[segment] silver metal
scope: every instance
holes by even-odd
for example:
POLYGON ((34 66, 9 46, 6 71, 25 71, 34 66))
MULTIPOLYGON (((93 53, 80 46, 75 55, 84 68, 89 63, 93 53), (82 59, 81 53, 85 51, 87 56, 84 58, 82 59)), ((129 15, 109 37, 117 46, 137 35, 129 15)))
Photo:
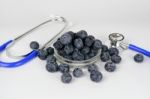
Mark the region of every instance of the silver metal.
POLYGON ((124 36, 122 34, 118 33, 113 33, 109 35, 109 38, 111 47, 119 47, 120 45, 119 46, 120 42, 122 42, 124 40, 124 36))
POLYGON ((9 51, 12 46, 20 39, 29 34, 38 28, 50 22, 57 22, 64 23, 64 27, 52 38, 43 45, 42 49, 45 49, 49 44, 53 42, 56 37, 60 35, 63 31, 65 31, 66 28, 68 28, 69 24, 67 20, 63 17, 59 16, 53 16, 52 18, 42 23, 31 29, 19 36, 15 38, 11 44, 6 48, 6 55, 9 57, 17 59, 19 58, 19 59, 24 57, 28 55, 30 53, 28 53, 24 55, 22 55, 16 56, 11 53, 9 52, 11 51, 9 51))

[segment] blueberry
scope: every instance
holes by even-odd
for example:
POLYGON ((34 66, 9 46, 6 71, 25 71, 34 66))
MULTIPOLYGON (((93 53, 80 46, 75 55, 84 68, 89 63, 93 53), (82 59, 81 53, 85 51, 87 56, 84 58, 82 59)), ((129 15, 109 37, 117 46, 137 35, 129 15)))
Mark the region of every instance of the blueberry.
POLYGON ((100 56, 100 58, 102 62, 106 62, 110 60, 110 56, 108 52, 103 52, 100 56))
POLYGON ((55 49, 59 50, 63 48, 63 44, 59 41, 61 40, 57 40, 53 45, 55 49))
POLYGON ((93 49, 94 49, 98 50, 102 48, 102 42, 99 40, 95 40, 93 44, 93 49))
POLYGON ((90 79, 95 82, 100 82, 102 80, 103 76, 101 72, 97 71, 92 71, 90 74, 90 79))
POLYGON ((74 50, 73 46, 69 44, 70 45, 66 45, 64 48, 64 50, 67 55, 71 54, 74 50))
POLYGON ((41 48, 38 52, 38 57, 42 60, 46 60, 46 59, 48 55, 47 51, 46 51, 42 49, 41 48))
POLYGON ((94 71, 98 71, 98 68, 96 64, 92 64, 87 66, 88 68, 89 73, 90 72, 94 71))
POLYGON ((80 52, 73 52, 72 57, 74 60, 80 61, 84 60, 84 55, 80 52))
POLYGON ((87 55, 91 58, 92 58, 96 55, 92 52, 91 52, 87 55))
POLYGON ((72 79, 72 77, 70 73, 63 73, 61 77, 61 81, 64 83, 70 83, 72 79))
POLYGON ((88 55, 84 55, 84 59, 86 60, 90 59, 90 56, 88 55))
POLYGON ((94 54, 94 56, 96 56, 98 52, 98 50, 93 49, 92 48, 90 52, 94 54))
POLYGON ((58 50, 57 52, 60 56, 64 56, 62 57, 66 56, 66 54, 64 50, 62 49, 63 50, 58 50))
POLYGON ((72 39, 76 38, 75 37, 75 33, 71 31, 66 32, 72 36, 72 39))
POLYGON ((58 64, 56 63, 48 63, 46 66, 47 71, 52 72, 57 72, 58 70, 58 64))
POLYGON ((116 68, 116 67, 115 63, 111 62, 107 62, 105 65, 105 70, 109 72, 114 72, 116 68))
POLYGON ((72 55, 65 55, 64 58, 71 60, 73 60, 72 55))
POLYGON ((82 39, 78 38, 79 39, 75 39, 74 42, 74 46, 79 49, 83 48, 84 45, 82 39))
POLYGON ((144 61, 144 56, 141 54, 136 54, 134 57, 135 62, 140 63, 144 61))
POLYGON ((69 65, 65 64, 60 64, 59 67, 59 71, 63 73, 69 72, 70 70, 70 69, 69 65))
POLYGON ((111 57, 111 61, 117 64, 121 62, 122 59, 121 58, 119 55, 114 55, 111 57))
POLYGON ((90 35, 86 37, 84 43, 86 46, 91 47, 94 42, 95 38, 92 36, 90 35))
POLYGON ((85 46, 81 51, 81 53, 85 55, 89 53, 90 52, 90 48, 85 46))
POLYGON ((102 45, 102 52, 107 52, 108 50, 108 46, 104 45, 102 45))
POLYGON ((80 77, 84 74, 83 73, 82 69, 78 68, 75 68, 73 72, 74 77, 80 77))
POLYGON ((117 55, 119 54, 119 50, 116 48, 110 48, 109 51, 110 56, 117 55))
POLYGON ((47 63, 55 63, 56 61, 56 57, 52 55, 49 55, 47 58, 47 63))
POLYGON ((50 47, 49 46, 46 50, 49 55, 53 55, 54 53, 54 48, 50 47))
POLYGON ((36 50, 34 49, 39 49, 39 43, 35 41, 32 41, 30 44, 30 48, 36 50))
POLYGON ((86 31, 82 30, 78 32, 77 31, 77 35, 76 33, 77 37, 78 37, 82 39, 86 38, 88 35, 86 31))
POLYGON ((71 34, 67 33, 63 34, 60 38, 61 43, 64 45, 66 45, 72 42, 72 38, 71 34))

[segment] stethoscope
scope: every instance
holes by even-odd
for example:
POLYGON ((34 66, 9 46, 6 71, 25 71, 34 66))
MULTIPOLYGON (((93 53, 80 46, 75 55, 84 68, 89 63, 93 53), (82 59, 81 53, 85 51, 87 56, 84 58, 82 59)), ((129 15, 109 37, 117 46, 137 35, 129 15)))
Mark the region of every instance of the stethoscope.
POLYGON ((119 33, 113 33, 109 35, 109 38, 111 47, 116 47, 123 51, 124 50, 130 49, 131 50, 142 54, 146 56, 150 57, 150 51, 148 51, 144 49, 133 44, 129 44, 124 41, 125 38, 124 35, 123 35, 119 33))
POLYGON ((9 68, 17 67, 23 65, 28 62, 35 58, 38 54, 38 50, 34 50, 24 55, 16 56, 12 55, 8 50, 9 49, 14 45, 17 41, 25 36, 38 28, 50 22, 56 22, 63 23, 64 25, 60 32, 58 33, 51 39, 43 45, 41 49, 45 49, 49 44, 50 43, 59 35, 68 27, 68 23, 66 19, 64 17, 58 16, 53 16, 52 18, 42 23, 26 32, 21 35, 17 37, 12 40, 10 40, 0 46, 0 52, 7 50, 6 51, 7 51, 7 55, 10 57, 17 58, 22 58, 18 61, 12 62, 6 62, 0 61, 0 67, 4 67, 9 68))

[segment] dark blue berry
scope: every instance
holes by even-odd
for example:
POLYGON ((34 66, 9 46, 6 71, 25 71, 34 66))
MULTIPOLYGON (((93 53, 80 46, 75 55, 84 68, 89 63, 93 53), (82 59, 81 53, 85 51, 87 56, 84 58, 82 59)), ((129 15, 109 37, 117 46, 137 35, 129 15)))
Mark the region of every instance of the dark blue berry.
POLYGON ((60 64, 59 67, 59 71, 63 73, 69 72, 70 70, 70 69, 69 65, 65 64, 60 64))
POLYGON ((100 82, 102 80, 103 76, 101 72, 97 71, 92 71, 90 74, 90 79, 95 82, 100 82))
POLYGON ((114 55, 111 57, 111 61, 117 64, 121 62, 122 59, 121 58, 119 55, 114 55))
POLYGON ((84 60, 84 55, 80 52, 73 52, 72 57, 74 60, 80 61, 84 60))
POLYGON ((95 40, 93 44, 93 49, 98 50, 102 48, 102 42, 99 40, 95 40))
POLYGON ((84 55, 84 59, 86 60, 90 59, 90 56, 88 55, 84 55))
POLYGON ((58 70, 58 64, 56 63, 48 63, 46 66, 47 71, 52 72, 57 72, 58 70))
POLYGON ((63 48, 63 44, 59 41, 61 40, 57 40, 53 45, 55 49, 59 50, 63 48))
POLYGON ((78 68, 75 68, 73 72, 74 77, 80 77, 84 74, 83 73, 82 69, 78 68))
POLYGON ((102 45, 102 52, 107 52, 108 50, 108 46, 104 45, 102 45))
POLYGON ((89 53, 90 52, 90 48, 85 46, 81 51, 81 53, 85 55, 89 53))
POLYGON ((110 56, 117 55, 119 54, 119 50, 116 48, 110 48, 109 51, 110 56))
POLYGON ((107 62, 105 65, 105 70, 109 72, 114 72, 116 69, 116 64, 112 62, 107 62))
POLYGON ((88 68, 89 73, 90 72, 94 71, 98 71, 98 66, 96 64, 92 64, 87 66, 88 68))
POLYGON ((46 51, 42 49, 41 48, 38 52, 38 57, 42 60, 46 60, 46 59, 48 55, 47 51, 46 51))
POLYGON ((72 42, 72 38, 71 34, 67 33, 63 34, 60 38, 60 40, 62 44, 66 45, 72 42))
POLYGON ((63 73, 61 77, 61 81, 64 83, 70 83, 72 79, 72 77, 70 73, 63 73))
POLYGON ((102 54, 101 52, 100 58, 102 62, 106 62, 110 60, 110 56, 108 52, 103 52, 102 54))
POLYGON ((62 57, 66 56, 66 54, 64 50, 62 49, 63 50, 58 50, 57 52, 60 56, 64 56, 62 57))
POLYGON ((92 36, 90 35, 86 37, 85 40, 84 44, 89 47, 91 47, 94 42, 95 38, 92 36))
POLYGON ((79 49, 83 48, 84 45, 82 39, 78 38, 79 39, 75 39, 74 42, 74 46, 79 49))
POLYGON ((71 60, 73 60, 72 55, 65 55, 64 58, 71 60))
POLYGON ((49 55, 47 58, 47 63, 55 63, 56 61, 56 57, 52 55, 49 55))
POLYGON ((86 31, 82 30, 78 32, 77 32, 76 36, 82 39, 86 38, 88 35, 86 31))
POLYGON ((46 50, 49 55, 53 55, 54 53, 54 48, 50 47, 49 46, 46 50))
POLYGON ((74 50, 73 46, 69 44, 70 45, 66 45, 64 48, 64 50, 67 55, 71 54, 74 50))
POLYGON ((144 61, 144 56, 141 54, 136 54, 134 57, 135 62, 140 63, 144 61))
POLYGON ((37 49, 39 49, 39 43, 35 41, 32 41, 30 44, 30 48, 34 50, 37 49))

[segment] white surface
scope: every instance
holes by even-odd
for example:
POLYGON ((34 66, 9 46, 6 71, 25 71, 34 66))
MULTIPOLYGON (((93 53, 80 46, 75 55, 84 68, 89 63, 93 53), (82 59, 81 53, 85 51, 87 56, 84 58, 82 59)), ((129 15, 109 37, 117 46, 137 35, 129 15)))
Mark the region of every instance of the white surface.
MULTIPOLYGON (((9 0, 0 0, 0 44, 1 44, 10 39, 15 37, 43 21, 48 18, 50 14, 56 14, 65 16, 69 20, 75 23, 74 27, 69 30, 77 31, 83 29, 87 30, 89 33, 94 35, 98 38, 106 41, 108 34, 112 32, 118 32, 123 33, 128 41, 143 47, 150 50, 149 42, 150 42, 149 36, 150 28, 149 30, 150 22, 150 0, 73 0, 9 0)), ((99 83, 94 83, 90 81, 88 73, 83 77, 78 79, 74 79, 72 83, 68 85, 61 83, 60 78, 61 73, 56 73, 52 74, 47 72, 45 69, 45 62, 41 61, 37 58, 25 65, 21 67, 12 69, 0 68, 0 99, 60 99, 71 99, 69 98, 78 99, 82 99, 80 98, 89 99, 150 99, 150 76, 149 78, 150 73, 149 58, 145 57, 145 62, 141 64, 135 63, 132 58, 135 54, 134 52, 128 50, 122 53, 122 57, 123 59, 122 63, 117 66, 117 71, 113 73, 109 73, 105 71, 103 63, 98 63, 100 67, 100 71, 103 73, 104 77, 103 81, 99 83)), ((34 33, 33 36, 29 35, 18 43, 18 45, 14 47, 14 53, 21 53, 25 51, 29 51, 28 45, 30 41, 37 40, 42 44, 56 33, 57 28, 53 28, 53 33, 50 27, 53 25, 49 25, 34 33)), ((2 54, 0 59, 3 60, 8 61, 4 54, 6 53, 2 54)))

